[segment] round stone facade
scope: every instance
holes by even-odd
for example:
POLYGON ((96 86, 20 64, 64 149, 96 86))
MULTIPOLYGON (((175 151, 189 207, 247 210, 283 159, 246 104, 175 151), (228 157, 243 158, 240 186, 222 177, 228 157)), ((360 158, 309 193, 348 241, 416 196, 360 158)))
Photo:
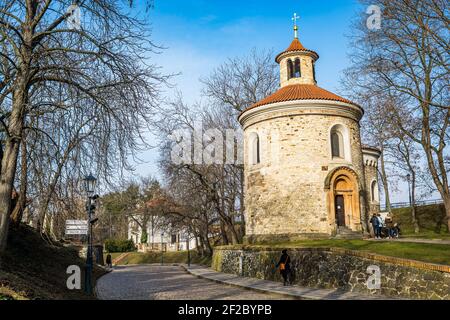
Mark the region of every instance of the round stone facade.
POLYGON ((338 189, 342 186, 342 194, 350 203, 345 204, 346 214, 342 219, 341 224, 351 231, 361 233, 362 227, 361 220, 367 218, 365 176, 361 143, 359 121, 362 116, 362 111, 358 106, 332 101, 294 101, 263 106, 243 113, 239 119, 244 129, 245 200, 246 234, 249 239, 268 236, 293 237, 328 237, 336 234, 339 226, 336 218, 334 194, 339 195, 338 189), (343 144, 342 157, 333 157, 331 135, 335 127, 340 129, 343 144), (256 135, 259 140, 259 160, 254 157, 254 145, 256 135), (347 176, 348 183, 333 174, 338 173, 347 176), (347 190, 345 183, 353 184, 352 190, 347 190))

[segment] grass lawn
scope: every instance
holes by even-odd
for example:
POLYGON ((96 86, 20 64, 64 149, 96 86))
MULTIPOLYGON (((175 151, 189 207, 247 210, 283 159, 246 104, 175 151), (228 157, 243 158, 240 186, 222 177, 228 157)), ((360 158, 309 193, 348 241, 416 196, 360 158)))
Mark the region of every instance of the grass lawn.
MULTIPOLYGON (((261 246, 278 248, 309 247, 335 247, 369 252, 377 254, 421 261, 426 262, 450 265, 450 245, 440 244, 409 243, 403 242, 382 242, 358 240, 343 240, 332 239, 328 240, 308 240, 280 243, 261 243, 261 246)), ((394 220, 400 223, 403 238, 413 238, 436 239, 450 240, 450 235, 447 229, 445 213, 443 210, 443 205, 429 205, 417 207, 417 214, 421 231, 419 234, 415 234, 411 221, 411 217, 410 208, 405 208, 393 209, 394 220)), ((140 264, 161 263, 161 252, 145 253, 132 252, 118 264, 124 265, 129 264, 140 264)), ((164 263, 187 263, 187 251, 180 251, 178 252, 168 252, 164 253, 164 263)), ((196 264, 211 265, 211 259, 199 257, 194 249, 191 253, 191 262, 196 264)), ((112 253, 113 260, 122 253, 112 253)), ((242 248, 242 244, 237 246, 230 246, 230 248, 242 248)))
POLYGON ((434 205, 420 206, 416 208, 417 212, 417 216, 419 223, 420 233, 415 235, 413 226, 411 222, 411 208, 400 208, 392 210, 394 219, 394 221, 399 223, 402 231, 402 237, 409 237, 431 239, 450 239, 450 234, 447 227, 446 221, 446 217, 443 205, 434 205))
MULTIPOLYGON (((440 264, 450 265, 450 245, 440 244, 406 243, 408 242, 381 242, 361 240, 344 240, 331 239, 327 240, 308 240, 280 243, 262 243, 258 245, 242 246, 244 245, 229 246, 229 248, 241 249, 243 247, 264 247, 279 248, 280 252, 284 248, 307 247, 335 247, 369 252, 377 254, 440 264)), ((119 265, 136 264, 144 264, 161 263, 161 252, 147 253, 132 252, 126 257, 120 261, 119 265)), ((187 263, 187 251, 180 251, 176 252, 168 252, 164 253, 164 263, 187 263)), ((193 250, 191 253, 191 263, 211 266, 211 258, 202 258, 193 250)))
MULTIPOLYGON (((150 252, 146 253, 134 252, 130 252, 124 259, 119 262, 120 265, 137 264, 144 264, 161 263, 161 252, 150 252)), ((163 262, 168 264, 173 263, 187 263, 188 259, 187 251, 177 251, 175 252, 165 252, 163 256, 163 262)), ((211 265, 211 258, 200 257, 195 250, 190 251, 191 257, 191 263, 196 264, 211 265)), ((117 254, 112 254, 113 260, 115 255, 119 255, 117 254)))
MULTIPOLYGON (((450 245, 440 244, 406 243, 408 242, 381 242, 361 240, 346 240, 330 239, 328 240, 307 240, 279 243, 273 243, 269 244, 261 243, 261 246, 283 249, 284 248, 307 247, 334 247, 343 248, 351 250, 365 251, 377 254, 421 261, 446 265, 450 265, 450 245)), ((249 247, 257 246, 259 245, 252 245, 249 247)), ((240 248, 241 246, 234 246, 240 248)))

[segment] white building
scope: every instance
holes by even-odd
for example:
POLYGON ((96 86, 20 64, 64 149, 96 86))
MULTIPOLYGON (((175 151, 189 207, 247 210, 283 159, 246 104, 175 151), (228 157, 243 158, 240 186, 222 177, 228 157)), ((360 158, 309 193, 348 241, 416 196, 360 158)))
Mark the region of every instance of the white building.
POLYGON ((136 221, 142 222, 142 216, 136 216, 132 218, 129 218, 128 229, 128 238, 133 241, 140 252, 155 251, 160 251, 162 246, 164 251, 181 251, 189 249, 195 249, 197 245, 195 237, 193 235, 189 235, 186 229, 174 228, 169 224, 165 224, 158 220, 158 224, 151 221, 151 220, 147 222, 147 241, 142 243, 143 238, 142 237, 143 234, 141 224, 136 221), (164 228, 158 227, 158 225, 164 225, 164 228))

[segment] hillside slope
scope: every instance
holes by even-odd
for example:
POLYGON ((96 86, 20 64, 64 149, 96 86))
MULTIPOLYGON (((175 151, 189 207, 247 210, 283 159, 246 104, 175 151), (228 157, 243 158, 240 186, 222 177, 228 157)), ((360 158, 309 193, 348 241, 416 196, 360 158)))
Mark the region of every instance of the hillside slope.
MULTIPOLYGON (((41 236, 32 229, 26 226, 21 226, 18 228, 10 228, 7 250, 0 262, 0 299, 94 299, 96 298, 85 295, 83 290, 69 290, 66 286, 67 276, 66 271, 68 266, 73 265, 79 265, 82 271, 85 261, 79 257, 75 249, 63 246, 58 243, 48 243, 41 238, 41 236)), ((94 279, 105 273, 103 269, 99 268, 94 268, 94 279)), ((81 282, 83 283, 84 275, 82 274, 81 282)))
POLYGON ((402 230, 402 236, 420 237, 427 238, 438 238, 445 239, 450 238, 446 222, 446 216, 443 204, 435 204, 433 205, 419 206, 416 208, 417 212, 417 217, 419 222, 420 232, 418 235, 414 233, 414 228, 411 221, 411 208, 398 208, 392 210, 394 221, 398 222, 402 230))

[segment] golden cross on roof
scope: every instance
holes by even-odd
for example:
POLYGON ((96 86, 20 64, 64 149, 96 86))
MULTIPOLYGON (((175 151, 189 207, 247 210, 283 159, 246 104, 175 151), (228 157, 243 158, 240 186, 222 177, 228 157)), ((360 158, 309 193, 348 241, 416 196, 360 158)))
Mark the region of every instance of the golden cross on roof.
POLYGON ((298 33, 297 20, 301 18, 299 17, 295 12, 294 15, 292 19, 293 22, 294 20, 294 37, 297 38, 298 38, 298 33))

